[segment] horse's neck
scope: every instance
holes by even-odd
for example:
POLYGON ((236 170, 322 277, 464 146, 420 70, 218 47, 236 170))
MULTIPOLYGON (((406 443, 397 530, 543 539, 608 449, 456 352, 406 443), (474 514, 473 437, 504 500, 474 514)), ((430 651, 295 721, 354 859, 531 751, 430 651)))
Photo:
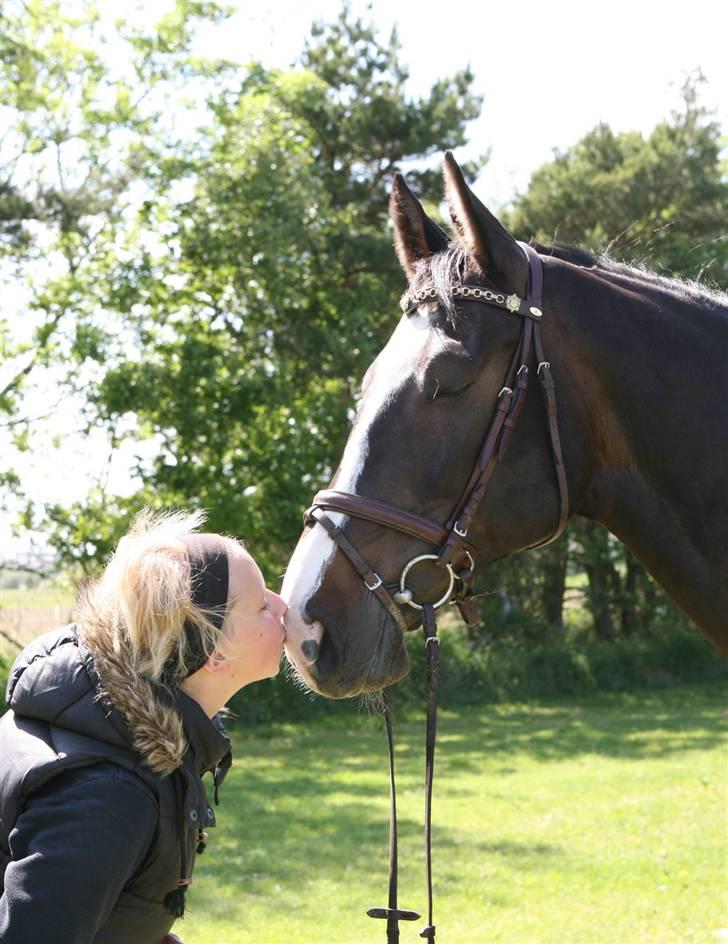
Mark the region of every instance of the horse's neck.
POLYGON ((579 513, 602 523, 634 552, 672 597, 712 639, 728 645, 728 413, 728 373, 725 368, 725 354, 728 350, 728 315, 670 293, 626 280, 617 283, 595 273, 582 273, 579 278, 585 297, 573 314, 559 317, 558 346, 561 370, 569 373, 569 396, 581 398, 586 418, 586 453, 591 460, 579 513))

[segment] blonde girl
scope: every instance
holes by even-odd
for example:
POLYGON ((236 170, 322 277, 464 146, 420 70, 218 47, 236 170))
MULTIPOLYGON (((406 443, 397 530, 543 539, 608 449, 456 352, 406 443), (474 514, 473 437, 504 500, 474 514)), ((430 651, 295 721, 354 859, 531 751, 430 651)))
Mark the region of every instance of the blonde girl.
POLYGON ((82 593, 74 623, 36 639, 18 656, 8 681, 8 711, 0 720, 0 938, 3 944, 93 944, 150 944, 178 940, 169 930, 183 913, 196 854, 202 851, 216 818, 201 777, 211 771, 216 793, 231 762, 230 746, 218 713, 240 688, 278 673, 285 634, 283 599, 266 587, 261 572, 244 546, 228 537, 199 532, 205 514, 144 512, 137 517, 98 581, 82 593))

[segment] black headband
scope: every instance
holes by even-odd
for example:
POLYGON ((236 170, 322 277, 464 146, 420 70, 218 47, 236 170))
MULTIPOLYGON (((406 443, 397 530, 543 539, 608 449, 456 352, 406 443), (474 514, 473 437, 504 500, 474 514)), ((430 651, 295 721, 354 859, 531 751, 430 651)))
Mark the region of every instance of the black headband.
MULTIPOLYGON (((225 539, 218 535, 205 533, 185 535, 182 539, 190 565, 192 602, 204 611, 207 617, 218 629, 222 628, 228 600, 229 582, 229 567, 225 539)), ((163 671, 162 680, 168 684, 175 684, 202 668, 208 659, 198 627, 188 621, 184 626, 186 641, 185 669, 180 677, 176 656, 171 658, 163 671)))

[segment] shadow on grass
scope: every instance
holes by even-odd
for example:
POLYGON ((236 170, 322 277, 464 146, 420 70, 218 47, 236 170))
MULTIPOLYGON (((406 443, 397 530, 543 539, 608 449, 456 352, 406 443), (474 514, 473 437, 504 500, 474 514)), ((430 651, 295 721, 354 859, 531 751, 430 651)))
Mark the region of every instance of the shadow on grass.
MULTIPOLYGON (((686 687, 638 693, 600 693, 585 697, 542 701, 532 706, 505 707, 496 705, 443 712, 438 732, 440 758, 453 769, 476 771, 483 768, 483 756, 500 758, 501 773, 512 769, 502 766, 508 755, 523 754, 539 760, 555 760, 589 754, 639 761, 676 752, 710 749, 725 742, 725 722, 721 719, 722 709, 728 706, 728 685, 724 680, 690 688, 686 687)), ((415 731, 410 720, 402 728, 410 737, 415 731)))
MULTIPOLYGON (((326 873, 336 882, 347 875, 371 878, 383 905, 386 894, 388 809, 386 746, 374 723, 365 730, 316 730, 264 741, 252 737, 234 738, 237 760, 224 785, 218 818, 220 826, 210 832, 210 879, 214 884, 214 902, 206 894, 200 903, 206 913, 224 915, 232 899, 276 896, 291 906, 305 896, 308 881, 326 873)), ((416 859, 418 879, 422 852, 421 785, 421 761, 412 724, 413 731, 401 732, 397 761, 400 798, 400 860, 416 859), (402 797, 415 795, 414 815, 402 811, 402 797)), ((517 859, 525 869, 531 860, 560 854, 557 846, 510 841, 480 843, 483 853, 517 859)), ((455 862, 463 838, 455 828, 437 836, 439 862, 455 862)), ((447 869, 441 869, 441 881, 448 881, 447 869)), ((460 750, 453 742, 446 753, 460 750)), ((458 877, 454 864, 453 881, 458 877)))
MULTIPOLYGON (((290 921, 301 927, 323 910, 359 909, 365 883, 370 906, 386 904, 388 795, 386 740, 381 719, 362 717, 346 704, 339 714, 309 723, 248 731, 232 729, 236 761, 223 787, 218 827, 210 832, 210 853, 199 861, 191 904, 204 920, 227 921, 231 914, 252 929, 270 909, 290 911, 290 921)), ((439 727, 436 793, 455 799, 473 794, 458 782, 458 774, 482 774, 489 798, 526 759, 546 762, 597 754, 630 762, 718 747, 725 743, 720 722, 728 691, 725 682, 637 694, 603 694, 536 705, 468 707, 442 711, 439 727)), ((422 715, 409 709, 400 713, 395 732, 400 812, 400 862, 405 873, 421 873, 424 728, 422 715)), ((484 862, 502 858, 522 872, 538 870, 566 854, 558 843, 476 839, 451 819, 447 829, 437 830, 438 883, 441 890, 457 887, 463 847, 484 862)))

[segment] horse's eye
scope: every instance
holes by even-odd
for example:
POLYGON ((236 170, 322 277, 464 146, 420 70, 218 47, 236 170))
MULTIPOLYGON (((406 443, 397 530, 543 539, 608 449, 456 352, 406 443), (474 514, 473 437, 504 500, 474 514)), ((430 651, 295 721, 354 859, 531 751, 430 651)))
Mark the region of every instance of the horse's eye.
POLYGON ((447 389, 441 388, 438 383, 431 398, 432 400, 449 399, 455 399, 459 397, 463 394, 473 385, 473 380, 458 387, 451 389, 447 389))

